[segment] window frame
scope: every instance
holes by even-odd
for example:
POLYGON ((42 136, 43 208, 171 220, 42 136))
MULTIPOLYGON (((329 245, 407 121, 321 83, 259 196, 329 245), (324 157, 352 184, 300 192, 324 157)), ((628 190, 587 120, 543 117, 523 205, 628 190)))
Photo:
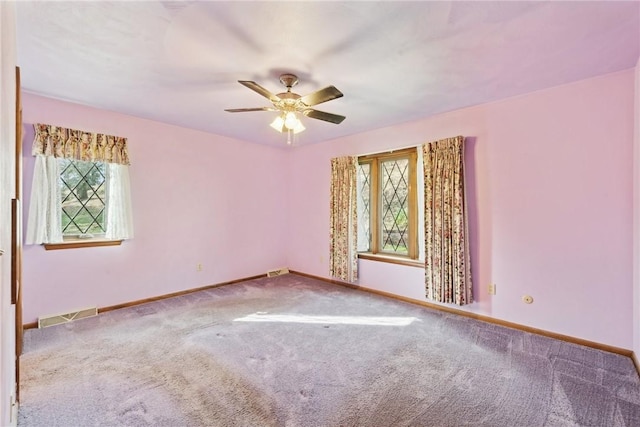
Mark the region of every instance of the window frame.
POLYGON ((358 165, 369 164, 369 192, 369 228, 370 232, 369 239, 369 251, 358 251, 359 258, 370 259, 406 265, 424 266, 417 262, 419 256, 418 241, 418 230, 417 179, 418 147, 411 148, 396 150, 388 152, 372 154, 358 157, 358 165), (382 218, 381 220, 382 200, 381 186, 383 177, 380 171, 380 163, 386 161, 404 159, 408 160, 407 195, 408 203, 407 209, 408 223, 407 255, 400 254, 381 250, 382 218))

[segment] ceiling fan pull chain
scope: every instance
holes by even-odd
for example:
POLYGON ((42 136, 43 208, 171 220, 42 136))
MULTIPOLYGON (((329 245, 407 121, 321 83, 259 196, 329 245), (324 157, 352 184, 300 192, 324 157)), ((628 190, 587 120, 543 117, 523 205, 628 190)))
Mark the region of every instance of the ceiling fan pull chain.
POLYGON ((292 136, 291 136, 293 132, 292 129, 287 129, 287 144, 290 145, 291 145, 292 141, 292 136))

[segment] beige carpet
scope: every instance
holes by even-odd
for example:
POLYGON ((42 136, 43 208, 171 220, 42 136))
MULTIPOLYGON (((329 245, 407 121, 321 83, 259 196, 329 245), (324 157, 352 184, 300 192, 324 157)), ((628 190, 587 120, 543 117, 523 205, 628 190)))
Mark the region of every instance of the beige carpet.
POLYGON ((628 358, 436 311, 290 274, 285 276, 250 281, 116 311, 54 327, 26 332, 24 354, 21 361, 22 397, 18 426, 63 426, 378 426, 640 426, 640 380, 628 358))

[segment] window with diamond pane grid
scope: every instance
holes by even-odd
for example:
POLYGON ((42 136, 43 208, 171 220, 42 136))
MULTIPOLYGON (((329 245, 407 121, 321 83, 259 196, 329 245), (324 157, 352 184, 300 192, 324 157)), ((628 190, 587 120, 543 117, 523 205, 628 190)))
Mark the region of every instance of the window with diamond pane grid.
POLYGON ((59 181, 62 202, 61 216, 63 236, 103 235, 106 229, 105 220, 106 194, 106 164, 99 162, 85 162, 66 159, 59 159, 61 172, 59 181))
POLYGON ((381 196, 382 200, 381 209, 381 233, 380 238, 381 244, 380 248, 381 252, 390 252, 404 255, 408 254, 408 167, 409 161, 405 158, 403 159, 394 159, 380 162, 381 178, 381 196))
POLYGON ((374 154, 360 157, 357 177, 358 251, 373 254, 381 254, 418 259, 417 239, 417 200, 416 187, 417 149, 411 148, 388 153, 374 154))

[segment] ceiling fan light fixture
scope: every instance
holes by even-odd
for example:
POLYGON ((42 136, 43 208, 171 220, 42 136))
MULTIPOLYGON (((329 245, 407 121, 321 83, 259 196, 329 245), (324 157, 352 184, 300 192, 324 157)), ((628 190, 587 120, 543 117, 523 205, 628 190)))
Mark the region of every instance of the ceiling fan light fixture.
POLYGON ((277 131, 282 133, 284 130, 284 118, 283 120, 282 116, 277 116, 274 121, 270 124, 271 127, 277 131))
POLYGON ((306 129, 305 127, 300 120, 296 118, 296 122, 294 127, 291 129, 295 135, 296 134, 299 133, 305 130, 306 129))
POLYGON ((283 133, 288 131, 292 131, 295 135, 296 134, 305 130, 306 128, 293 112, 290 112, 276 117, 270 126, 277 131, 283 133))
POLYGON ((292 130, 298 125, 299 121, 296 116, 294 112, 287 112, 285 116, 285 119, 284 124, 286 128, 292 130))

